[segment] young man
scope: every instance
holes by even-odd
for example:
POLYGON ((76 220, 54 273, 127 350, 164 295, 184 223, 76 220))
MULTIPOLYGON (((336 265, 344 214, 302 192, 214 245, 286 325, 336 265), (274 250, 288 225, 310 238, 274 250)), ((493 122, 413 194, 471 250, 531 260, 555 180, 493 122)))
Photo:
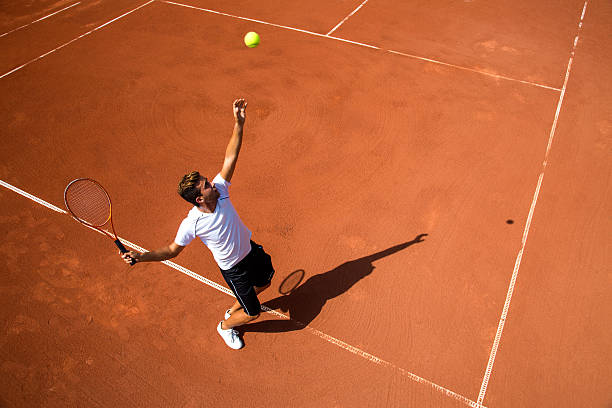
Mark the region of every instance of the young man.
POLYGON ((180 225, 175 240, 167 246, 154 251, 142 253, 131 251, 121 256, 128 264, 132 259, 138 262, 147 262, 162 261, 176 257, 195 237, 199 237, 212 253, 226 282, 238 300, 225 313, 225 319, 218 324, 217 330, 228 346, 234 349, 242 348, 244 344, 234 328, 259 318, 261 307, 257 295, 270 286, 274 271, 270 256, 264 252, 263 248, 251 240, 251 232, 241 221, 229 198, 228 190, 241 147, 247 104, 243 98, 233 101, 233 110, 235 121, 234 129, 226 150, 225 158, 221 172, 213 179, 212 183, 195 171, 185 175, 179 183, 178 192, 183 198, 194 206, 180 225))

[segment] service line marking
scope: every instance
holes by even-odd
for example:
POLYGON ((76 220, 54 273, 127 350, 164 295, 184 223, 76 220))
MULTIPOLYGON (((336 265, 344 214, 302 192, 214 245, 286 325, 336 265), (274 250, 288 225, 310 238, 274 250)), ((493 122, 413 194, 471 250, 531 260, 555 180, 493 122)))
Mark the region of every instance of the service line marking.
POLYGON ((345 22, 352 16, 367 3, 368 0, 364 0, 357 8, 346 17, 331 30, 325 35, 328 36, 335 31, 345 22))
POLYGON ((146 3, 139 6, 134 9, 123 14, 93 29, 53 49, 23 64, 7 72, 0 76, 0 80, 1 79, 29 65, 34 62, 39 60, 59 50, 84 37, 89 35, 94 32, 142 8, 150 4, 156 0, 151 0, 146 3))
MULTIPOLYGON (((291 320, 301 327, 320 338, 349 352, 381 366, 396 370, 403 375, 418 383, 428 386, 441 393, 449 397, 461 402, 470 407, 477 408, 486 408, 481 404, 421 377, 391 363, 311 327, 288 316, 262 305, 263 310, 282 319, 291 320)), ((169 261, 163 261, 162 263, 217 290, 230 296, 235 297, 233 293, 229 289, 190 270, 176 263, 169 261)), ((69 215, 67 211, 43 200, 0 179, 0 185, 14 192, 35 202, 56 212, 69 215)), ((129 248, 135 249, 141 252, 146 252, 146 249, 119 236, 120 241, 129 248)), ((91 227, 87 227, 101 234, 103 233, 91 227)))
POLYGON ((255 19, 244 17, 234 15, 209 9, 202 8, 170 1, 166 0, 161 0, 162 3, 193 9, 219 15, 266 25, 298 32, 323 38, 328 38, 358 45, 375 49, 380 50, 380 48, 375 46, 330 36, 306 30, 283 25, 277 24, 255 19))
POLYGON ((334 40, 391 53, 415 59, 445 66, 471 72, 498 79, 517 82, 528 85, 560 92, 561 89, 545 85, 495 74, 489 72, 461 66, 448 63, 432 59, 409 54, 383 48, 369 44, 353 41, 346 39, 329 35, 326 35, 310 31, 250 18, 238 16, 209 9, 202 8, 166 0, 154 0, 164 3, 193 9, 219 15, 266 25, 298 32, 310 35, 334 40))
POLYGON ((491 77, 499 79, 517 82, 546 89, 552 90, 560 92, 562 89, 549 86, 518 79, 496 74, 481 70, 466 67, 448 63, 414 55, 396 51, 391 50, 387 50, 388 52, 412 58, 441 65, 447 66, 453 68, 472 72, 491 77))
POLYGON ((552 126, 550 132, 542 167, 527 218, 523 233, 521 247, 517 255, 507 294, 490 354, 477 401, 478 404, 482 404, 485 396, 489 380, 491 375, 494 362, 499 346, 502 334, 516 282, 527 240, 532 220, 545 172, 548 163, 548 159, 557 126, 559 116, 564 98, 573 60, 578 42, 580 33, 582 29, 583 21, 588 2, 587 0, 584 4, 578 27, 578 32, 574 40, 573 46, 568 63, 564 81, 559 98, 552 126))
POLYGON ((38 19, 31 22, 22 26, 16 28, 0 35, 0 38, 14 32, 27 27, 35 23, 39 22, 59 13, 71 8, 81 3, 82 2, 78 2, 73 4, 55 12, 38 19))

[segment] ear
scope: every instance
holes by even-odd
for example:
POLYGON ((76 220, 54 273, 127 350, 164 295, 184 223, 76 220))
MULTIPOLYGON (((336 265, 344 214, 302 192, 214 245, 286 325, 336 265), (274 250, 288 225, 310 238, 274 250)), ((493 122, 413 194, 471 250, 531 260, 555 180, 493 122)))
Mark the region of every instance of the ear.
POLYGON ((205 201, 203 196, 201 195, 197 197, 196 196, 195 202, 199 204, 203 204, 204 202, 205 201))

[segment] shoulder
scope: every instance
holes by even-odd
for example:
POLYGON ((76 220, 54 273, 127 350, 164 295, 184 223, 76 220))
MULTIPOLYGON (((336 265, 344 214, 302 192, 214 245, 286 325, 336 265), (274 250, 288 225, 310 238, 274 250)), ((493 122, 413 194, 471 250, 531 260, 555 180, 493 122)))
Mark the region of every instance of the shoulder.
POLYGON ((180 228, 183 228, 187 226, 191 225, 197 221, 199 216, 200 211, 194 206, 188 213, 185 218, 181 221, 180 228))
POLYGON ((219 192, 221 200, 225 199, 229 197, 229 187, 231 183, 225 180, 221 175, 222 174, 217 174, 213 180, 213 183, 218 192, 219 192))
POLYGON ((197 222, 198 218, 196 212, 199 212, 195 206, 192 209, 182 221, 178 229, 175 239, 176 244, 184 247, 190 243, 195 237, 195 226, 197 222))
POLYGON ((225 180, 221 175, 219 172, 214 178, 213 180, 213 184, 214 184, 217 186, 221 185, 227 187, 228 187, 232 184, 230 182, 225 180))

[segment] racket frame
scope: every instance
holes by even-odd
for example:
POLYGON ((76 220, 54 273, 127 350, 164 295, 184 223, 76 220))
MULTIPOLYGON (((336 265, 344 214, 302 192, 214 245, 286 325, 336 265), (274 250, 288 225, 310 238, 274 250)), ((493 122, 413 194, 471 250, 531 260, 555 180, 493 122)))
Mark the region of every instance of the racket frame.
MULTIPOLYGON (((129 252, 118 238, 114 226, 112 218, 112 202, 110 196, 104 187, 100 183, 93 179, 89 178, 78 178, 71 181, 66 187, 64 191, 64 202, 67 210, 71 217, 80 223, 90 228, 92 228, 102 233, 111 239, 118 248, 124 254, 129 252), (87 181, 96 184, 105 195, 108 201, 109 209, 109 215, 107 219, 103 224, 95 225, 80 218, 73 212, 68 203, 67 196, 68 191, 73 184, 82 181, 87 181), (112 233, 102 228, 101 227, 109 223, 109 220, 112 233)), ((133 265, 137 262, 132 258, 129 265, 133 265)))

